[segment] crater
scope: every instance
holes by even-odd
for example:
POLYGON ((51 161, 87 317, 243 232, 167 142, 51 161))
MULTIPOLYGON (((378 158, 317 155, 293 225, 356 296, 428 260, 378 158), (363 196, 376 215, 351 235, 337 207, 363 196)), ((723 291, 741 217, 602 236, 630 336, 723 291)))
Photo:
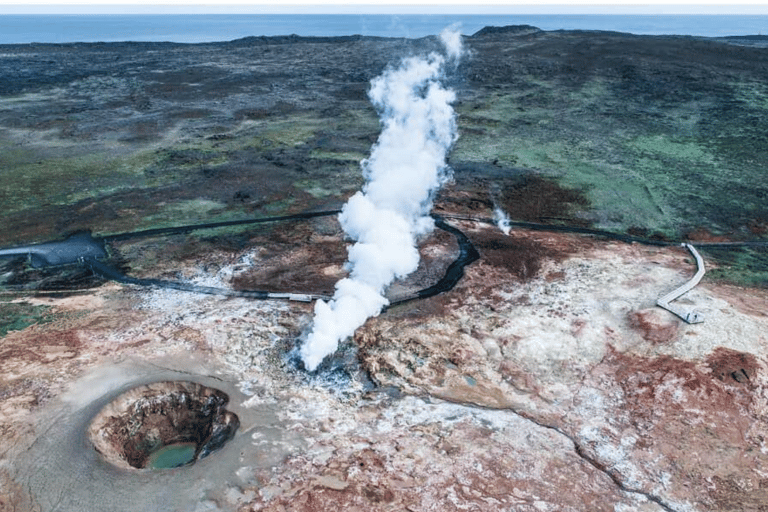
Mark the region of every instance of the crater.
POLYGON ((222 391, 193 382, 183 381, 168 381, 153 383, 134 388, 120 395, 102 409, 93 419, 88 430, 88 435, 95 449, 109 462, 118 467, 133 470, 168 469, 192 464, 224 446, 233 437, 240 423, 237 415, 225 409, 230 397, 222 391))

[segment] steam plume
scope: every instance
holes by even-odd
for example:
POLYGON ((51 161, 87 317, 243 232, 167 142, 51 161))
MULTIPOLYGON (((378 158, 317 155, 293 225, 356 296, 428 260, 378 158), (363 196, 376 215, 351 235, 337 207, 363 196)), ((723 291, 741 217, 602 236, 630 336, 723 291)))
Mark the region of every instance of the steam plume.
POLYGON ((511 228, 511 222, 508 215, 499 206, 495 206, 494 213, 494 219, 496 222, 497 226, 505 235, 509 235, 511 228))
MULTIPOLYGON (((451 104, 455 99, 455 93, 442 87, 439 81, 447 58, 434 52, 426 57, 405 58, 397 69, 389 69, 372 81, 369 97, 379 112, 383 129, 368 159, 362 161, 361 166, 366 182, 362 190, 349 199, 338 216, 345 233, 356 242, 348 248, 347 277, 337 282, 334 298, 330 302, 316 301, 312 329, 301 349, 301 356, 307 369, 313 372, 325 357, 336 350, 340 341, 348 337, 370 317, 378 315, 388 301, 383 294, 394 279, 406 276, 417 269, 419 261, 416 238, 431 231, 435 225, 430 215, 433 194, 449 177, 445 161, 446 153, 456 139, 455 117, 451 104)), ((448 57, 456 62, 462 52, 460 34, 454 29, 447 29, 440 35, 448 57)))

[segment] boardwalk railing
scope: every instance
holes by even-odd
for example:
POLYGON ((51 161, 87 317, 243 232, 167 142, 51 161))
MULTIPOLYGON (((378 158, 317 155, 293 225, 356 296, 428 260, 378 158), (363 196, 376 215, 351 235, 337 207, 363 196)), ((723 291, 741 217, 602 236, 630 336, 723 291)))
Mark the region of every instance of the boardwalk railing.
POLYGON ((705 269, 703 260, 699 253, 691 244, 683 243, 682 246, 687 248, 695 258, 697 266, 697 272, 691 279, 681 286, 668 293, 657 300, 657 305, 671 312, 690 324, 703 322, 704 319, 701 313, 693 309, 686 308, 679 305, 674 305, 670 303, 694 288, 701 280, 705 273, 705 269))

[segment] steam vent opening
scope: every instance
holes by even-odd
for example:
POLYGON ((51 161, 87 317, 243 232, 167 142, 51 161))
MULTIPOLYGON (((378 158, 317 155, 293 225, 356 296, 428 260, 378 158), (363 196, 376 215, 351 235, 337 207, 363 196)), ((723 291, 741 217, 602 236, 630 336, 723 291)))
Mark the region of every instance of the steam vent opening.
POLYGON ((226 393, 194 382, 172 381, 154 383, 134 388, 120 395, 102 409, 91 423, 88 435, 96 450, 108 461, 116 466, 128 469, 167 469, 191 464, 224 446, 233 437, 239 425, 239 417, 225 408, 230 399, 226 393))

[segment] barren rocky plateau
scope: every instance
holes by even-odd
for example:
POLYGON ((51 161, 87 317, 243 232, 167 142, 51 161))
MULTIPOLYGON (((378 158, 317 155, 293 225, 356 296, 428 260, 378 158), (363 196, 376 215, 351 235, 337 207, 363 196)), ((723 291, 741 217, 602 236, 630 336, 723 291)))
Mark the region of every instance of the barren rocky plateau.
MULTIPOLYGON (((361 327, 315 374, 302 370, 294 352, 312 319, 311 303, 230 298, 107 282, 80 265, 36 269, 22 258, 0 261, 0 510, 27 511, 393 511, 768 511, 768 297, 765 247, 707 247, 708 242, 764 242, 768 231, 765 172, 768 162, 768 53, 761 38, 715 39, 594 32, 547 32, 521 26, 486 29, 464 40, 468 53, 444 80, 455 90, 459 138, 449 158, 454 177, 435 198, 434 212, 468 236, 481 255, 452 291, 390 308, 361 327), (222 390, 241 423, 237 435, 224 448, 189 467, 145 472, 109 466, 88 441, 89 423, 110 401, 136 386, 171 380, 193 381, 222 390), (708 274, 678 302, 703 312, 704 323, 688 324, 656 305, 656 299, 691 278, 697 266, 683 246, 622 241, 546 227, 600 229, 646 241, 700 243, 708 274), (490 221, 495 206, 538 229, 515 227, 507 236, 490 221)), ((194 45, 139 43, 0 46, 0 247, 55 240, 84 229, 97 236, 184 225, 336 209, 364 183, 358 166, 379 134, 378 116, 365 95, 371 79, 405 56, 439 50, 438 40, 283 37, 194 45)), ((207 286, 327 294, 344 274, 346 241, 334 216, 119 240, 108 243, 109 263, 132 276, 183 280, 207 286)), ((439 230, 421 240, 422 264, 415 274, 393 285, 392 295, 422 288, 438 280, 459 251, 454 238, 439 230)))

